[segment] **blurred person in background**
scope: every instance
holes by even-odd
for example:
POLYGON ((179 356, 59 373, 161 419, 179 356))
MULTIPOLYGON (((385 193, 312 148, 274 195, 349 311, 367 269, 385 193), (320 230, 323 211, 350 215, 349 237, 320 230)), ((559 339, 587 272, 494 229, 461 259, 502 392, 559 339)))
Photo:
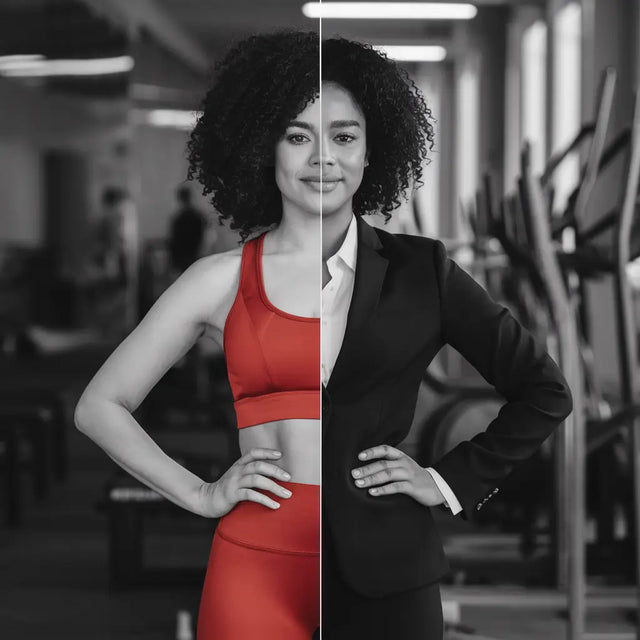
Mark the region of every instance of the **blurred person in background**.
POLYGON ((319 625, 320 452, 321 432, 320 410, 321 152, 318 140, 319 42, 316 32, 283 32, 253 36, 236 44, 217 65, 213 83, 204 99, 201 115, 189 139, 189 178, 199 179, 219 216, 240 232, 242 246, 198 259, 163 293, 132 333, 118 346, 89 383, 75 409, 75 425, 130 474, 179 506, 207 518, 218 518, 199 607, 197 640, 232 640, 256 638, 267 640, 308 640, 319 625), (132 415, 158 380, 202 337, 223 347, 236 411, 241 456, 217 481, 207 483, 165 454, 132 415))
POLYGON ((186 185, 182 185, 177 189, 176 194, 179 205, 178 209, 171 220, 168 245, 172 269, 177 276, 202 256, 206 221, 204 215, 192 204, 192 194, 190 188, 186 185))
POLYGON ((109 186, 102 193, 102 212, 96 226, 92 266, 89 278, 98 285, 95 293, 96 303, 95 319, 105 335, 120 337, 132 328, 138 317, 137 311, 139 259, 138 214, 135 205, 125 188, 109 186))

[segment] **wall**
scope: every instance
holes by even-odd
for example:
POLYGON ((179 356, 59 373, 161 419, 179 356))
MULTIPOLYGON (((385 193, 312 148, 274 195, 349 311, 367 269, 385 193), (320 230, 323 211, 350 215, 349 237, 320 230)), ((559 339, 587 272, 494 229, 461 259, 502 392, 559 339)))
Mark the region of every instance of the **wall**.
MULTIPOLYGON (((126 179, 126 167, 118 165, 118 158, 113 151, 114 143, 127 137, 126 116, 126 102, 122 100, 99 104, 95 102, 47 94, 34 87, 29 87, 14 81, 0 78, 0 102, 2 113, 0 120, 0 191, 3 195, 3 203, 0 207, 0 239, 21 242, 34 246, 44 242, 46 208, 43 180, 43 153, 49 149, 63 149, 76 151, 84 156, 87 164, 88 184, 76 185, 76 188, 86 190, 90 208, 85 214, 87 219, 96 214, 102 183, 106 181, 120 181, 126 179)), ((74 239, 79 245, 86 240, 81 233, 74 239)))
POLYGON ((15 139, 0 139, 0 192, 2 196, 2 203, 0 207, 0 241, 8 241, 37 247, 43 240, 42 201, 42 181, 39 151, 35 145, 15 139))

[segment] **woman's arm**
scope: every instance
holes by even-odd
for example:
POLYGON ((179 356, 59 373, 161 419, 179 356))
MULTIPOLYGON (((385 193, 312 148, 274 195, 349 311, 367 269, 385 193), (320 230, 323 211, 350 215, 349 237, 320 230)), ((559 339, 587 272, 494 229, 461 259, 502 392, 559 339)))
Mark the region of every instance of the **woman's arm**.
POLYGON ((513 317, 509 309, 494 301, 480 285, 448 256, 444 244, 436 239, 434 260, 440 293, 443 338, 472 364, 482 375, 507 401, 485 431, 456 446, 433 466, 451 488, 462 505, 464 517, 469 517, 498 491, 497 485, 519 464, 531 456, 573 410, 571 391, 560 369, 546 351, 544 345, 513 317))
POLYGON ((185 354, 198 338, 202 336, 218 305, 229 299, 231 285, 236 291, 240 258, 220 255, 203 258, 190 267, 158 300, 140 323, 109 357, 92 379, 77 404, 74 417, 76 427, 95 442, 118 464, 136 478, 176 504, 195 513, 202 513, 199 493, 204 481, 165 454, 133 417, 132 413, 171 366, 185 354))

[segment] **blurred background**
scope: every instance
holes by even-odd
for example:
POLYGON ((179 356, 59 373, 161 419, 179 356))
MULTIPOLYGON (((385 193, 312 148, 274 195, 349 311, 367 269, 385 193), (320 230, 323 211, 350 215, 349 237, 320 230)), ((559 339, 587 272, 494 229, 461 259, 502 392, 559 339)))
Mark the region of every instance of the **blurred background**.
MULTIPOLYGON (((0 633, 1 638, 187 639, 194 637, 197 608, 215 522, 180 510, 127 475, 73 426, 73 407, 89 378, 171 282, 198 256, 232 248, 239 236, 219 223, 198 184, 186 182, 185 145, 214 63, 239 37, 284 27, 321 31, 317 4, 291 0, 0 0, 0 633)), ((390 221, 367 220, 388 230, 441 238, 452 256, 544 342, 571 384, 576 406, 574 413, 534 457, 522 465, 470 522, 436 513, 452 569, 442 588, 448 639, 638 638, 638 525, 639 394, 637 334, 640 238, 635 219, 640 163, 640 113, 635 94, 640 76, 640 11, 635 0, 480 0, 466 5, 436 3, 422 16, 415 5, 400 19, 401 3, 391 3, 392 18, 375 17, 359 2, 354 17, 338 17, 334 3, 322 3, 322 36, 340 35, 372 43, 402 62, 423 92, 436 120, 436 144, 422 181, 390 221)), ((200 343, 168 372, 136 412, 137 419, 166 452, 206 479, 213 480, 237 457, 237 435, 223 355, 210 343, 200 343)), ((486 428, 504 401, 454 349, 446 346, 425 375, 411 433, 401 447, 426 466, 459 442, 486 428)))

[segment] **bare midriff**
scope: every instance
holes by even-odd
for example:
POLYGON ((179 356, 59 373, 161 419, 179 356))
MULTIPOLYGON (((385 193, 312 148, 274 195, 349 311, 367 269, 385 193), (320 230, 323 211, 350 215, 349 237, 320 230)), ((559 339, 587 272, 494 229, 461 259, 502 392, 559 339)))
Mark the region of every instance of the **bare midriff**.
MULTIPOLYGON (((320 458, 321 444, 321 421, 317 419, 285 419, 266 423, 249 426, 238 430, 240 450, 243 456, 255 447, 274 449, 281 451, 282 457, 274 463, 291 475, 290 482, 319 485, 321 476, 321 462, 320 458)), ((276 478, 269 478, 277 482, 276 478)))

